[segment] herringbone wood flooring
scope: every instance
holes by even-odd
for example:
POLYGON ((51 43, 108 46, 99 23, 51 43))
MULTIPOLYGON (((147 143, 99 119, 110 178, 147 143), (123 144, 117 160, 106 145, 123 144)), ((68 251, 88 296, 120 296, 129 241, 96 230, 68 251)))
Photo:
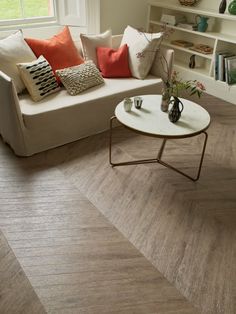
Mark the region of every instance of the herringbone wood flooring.
POLYGON ((198 312, 131 243, 118 231, 104 217, 72 183, 55 167, 43 166, 45 155, 40 155, 35 158, 21 159, 15 157, 1 145, 0 150, 0 226, 17 258, 24 270, 35 290, 27 291, 27 284, 19 286, 19 269, 13 270, 4 249, 0 245, 0 272, 3 268, 4 273, 0 273, 0 313, 12 314, 19 313, 27 313, 34 314, 41 313, 37 306, 35 291, 48 313, 93 314, 130 313, 149 314, 193 314, 198 312))
POLYGON ((35 292, 34 291, 20 265, 8 244, 1 231, 0 232, 0 314, 16 314, 20 313, 29 314, 35 313, 36 314, 44 314, 46 313, 35 292))
MULTIPOLYGON (((41 281, 44 274, 43 261, 47 264, 52 257, 53 264, 66 247, 65 237, 73 237, 73 231, 70 227, 72 223, 78 224, 77 211, 80 206, 77 202, 87 199, 140 250, 151 263, 203 314, 234 314, 236 310, 236 138, 235 130, 236 106, 225 103, 213 97, 207 96, 200 101, 211 114, 212 122, 209 132, 209 138, 200 181, 195 183, 159 165, 139 165, 112 169, 108 163, 108 132, 29 158, 18 160, 12 157, 6 148, 1 149, 1 167, 4 180, 10 184, 4 193, 18 209, 18 219, 13 210, 11 218, 7 217, 1 225, 11 246, 22 264, 34 287, 48 284, 55 285, 53 274, 41 281), (45 243, 40 239, 34 242, 41 230, 45 230, 45 243), (43 204, 47 204, 52 212, 44 217, 43 204), (60 234, 60 229, 67 230, 62 232, 62 243, 53 239, 60 234), (23 241, 22 235, 26 230, 31 241, 23 241), (58 247, 49 252, 55 241, 58 247), (38 257, 35 252, 39 252, 46 257, 38 257), (32 204, 36 211, 31 217, 32 204), (24 185, 24 193, 20 190, 20 185, 24 185), (69 207, 71 219, 66 213, 69 207), (49 229, 53 222, 54 230, 49 229), (31 263, 32 256, 36 267, 31 263)), ((155 156, 161 143, 158 139, 148 138, 133 133, 123 128, 119 128, 114 131, 115 137, 114 154, 118 161, 131 158, 155 156)), ((168 142, 163 159, 192 174, 200 155, 201 137, 168 142)), ((68 246, 65 254, 73 253, 75 248, 74 244, 68 246)), ((46 289, 41 297, 46 299, 50 290, 46 289)), ((7 216, 9 204, 5 204, 4 211, 7 216)), ((64 255, 65 263, 70 263, 64 255)), ((73 298, 66 301, 73 303, 73 298)), ((148 313, 143 307, 143 313, 148 313)))

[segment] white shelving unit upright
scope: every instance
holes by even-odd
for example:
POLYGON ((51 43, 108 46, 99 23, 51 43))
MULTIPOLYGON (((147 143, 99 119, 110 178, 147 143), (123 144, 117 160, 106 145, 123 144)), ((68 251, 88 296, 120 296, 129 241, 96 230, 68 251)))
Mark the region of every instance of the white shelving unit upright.
POLYGON ((178 1, 164 1, 150 1, 148 4, 148 13, 147 30, 154 32, 160 31, 163 24, 161 21, 162 14, 167 14, 176 16, 180 15, 185 17, 188 22, 194 22, 197 15, 204 16, 209 18, 208 22, 209 26, 206 32, 201 32, 170 25, 168 26, 174 29, 173 34, 166 40, 162 43, 167 47, 174 49, 175 53, 175 68, 181 75, 184 79, 195 79, 199 80, 205 84, 207 92, 208 93, 232 103, 236 104, 236 85, 229 85, 225 82, 216 80, 214 76, 215 60, 216 53, 221 52, 228 52, 236 55, 236 16, 227 13, 219 14, 217 10, 196 6, 181 6, 178 1), (171 42, 179 39, 191 42, 195 44, 203 44, 211 46, 213 49, 213 54, 204 54, 199 52, 193 51, 189 48, 173 45, 171 42), (192 55, 195 55, 196 65, 194 69, 189 68, 189 60, 192 55))

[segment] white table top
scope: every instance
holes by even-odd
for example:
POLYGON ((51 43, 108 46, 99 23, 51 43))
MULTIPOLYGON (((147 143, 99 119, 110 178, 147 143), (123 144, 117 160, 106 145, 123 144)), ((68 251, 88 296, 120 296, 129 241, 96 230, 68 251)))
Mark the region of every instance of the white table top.
POLYGON ((177 138, 193 136, 207 129, 210 123, 210 115, 203 107, 191 101, 180 98, 184 105, 184 109, 179 120, 175 123, 170 122, 168 118, 168 112, 161 112, 161 95, 147 95, 141 96, 143 99, 142 109, 136 109, 133 103, 132 110, 128 113, 124 109, 123 101, 118 104, 115 110, 115 116, 122 124, 136 131, 150 135, 160 137, 177 138))

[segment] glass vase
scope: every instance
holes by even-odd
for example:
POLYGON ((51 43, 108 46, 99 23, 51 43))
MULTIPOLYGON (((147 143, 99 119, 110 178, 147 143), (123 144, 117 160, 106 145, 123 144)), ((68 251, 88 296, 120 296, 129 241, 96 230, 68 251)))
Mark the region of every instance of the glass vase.
POLYGON ((169 93, 164 93, 162 94, 161 105, 161 109, 163 112, 167 112, 169 108, 170 98, 168 94, 169 93))
POLYGON ((171 99, 169 88, 170 88, 170 85, 168 81, 166 82, 163 81, 163 90, 161 102, 161 109, 163 112, 167 112, 169 108, 170 99, 171 99))

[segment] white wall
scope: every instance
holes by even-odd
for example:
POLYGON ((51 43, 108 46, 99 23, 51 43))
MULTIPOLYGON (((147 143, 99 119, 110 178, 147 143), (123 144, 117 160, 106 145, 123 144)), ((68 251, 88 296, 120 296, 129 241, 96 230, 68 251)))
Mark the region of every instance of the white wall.
POLYGON ((119 34, 123 33, 124 29, 128 24, 136 28, 145 28, 146 24, 147 16, 147 6, 148 0, 101 0, 101 31, 105 31, 107 29, 111 27, 113 34, 119 34))

